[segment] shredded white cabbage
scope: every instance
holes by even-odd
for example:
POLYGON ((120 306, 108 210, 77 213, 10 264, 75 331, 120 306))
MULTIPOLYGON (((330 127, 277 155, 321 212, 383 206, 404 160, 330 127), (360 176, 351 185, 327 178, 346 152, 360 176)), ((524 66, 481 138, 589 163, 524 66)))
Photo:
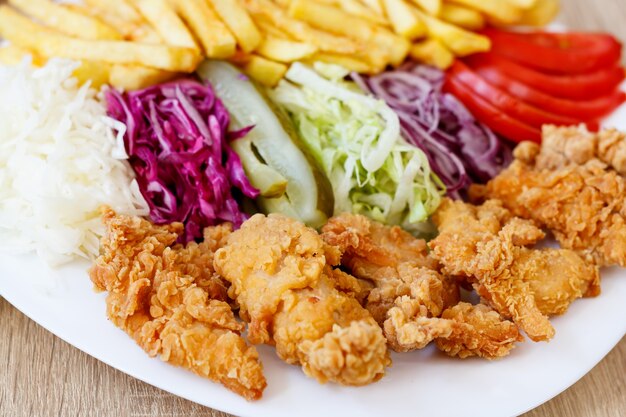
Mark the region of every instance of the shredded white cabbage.
POLYGON ((52 59, 43 68, 33 68, 27 60, 14 67, 0 66, 0 251, 14 253, 34 251, 51 265, 60 265, 77 257, 92 258, 98 254, 100 238, 103 232, 98 209, 103 205, 108 205, 118 212, 131 215, 147 215, 149 211, 128 164, 123 141, 125 126, 106 116, 106 108, 101 95, 87 84, 80 87, 71 74, 78 64, 68 60, 52 59))
POLYGON ((392 109, 383 102, 356 91, 354 83, 325 78, 328 73, 333 79, 342 72, 336 68, 321 68, 321 73, 298 63, 294 63, 278 86, 269 92, 270 98, 289 113, 306 148, 320 165, 332 184, 334 195, 334 213, 352 212, 366 215, 384 223, 401 225, 408 230, 418 233, 430 232, 430 225, 423 222, 437 209, 446 188, 432 171, 427 158, 423 151, 405 141, 401 135, 399 118, 392 109))

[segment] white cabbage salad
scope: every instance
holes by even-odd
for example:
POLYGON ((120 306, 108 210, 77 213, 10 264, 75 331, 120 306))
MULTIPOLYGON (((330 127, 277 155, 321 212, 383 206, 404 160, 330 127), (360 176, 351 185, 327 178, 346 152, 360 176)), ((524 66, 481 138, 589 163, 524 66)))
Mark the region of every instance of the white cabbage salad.
POLYGON ((81 87, 71 74, 78 64, 70 60, 52 59, 43 68, 33 68, 27 60, 16 66, 0 66, 0 252, 21 253, 34 251, 51 265, 60 265, 78 257, 94 258, 99 252, 99 239, 104 231, 100 218, 100 206, 108 205, 119 213, 131 215, 148 215, 148 206, 140 193, 131 168, 128 163, 123 141, 126 126, 108 117, 103 97, 87 83, 81 87))

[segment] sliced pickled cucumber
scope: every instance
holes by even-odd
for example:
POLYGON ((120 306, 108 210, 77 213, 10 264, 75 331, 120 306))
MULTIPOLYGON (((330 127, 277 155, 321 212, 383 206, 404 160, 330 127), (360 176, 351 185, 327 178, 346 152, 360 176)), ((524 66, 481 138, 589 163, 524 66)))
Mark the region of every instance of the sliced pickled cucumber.
POLYGON ((257 203, 266 212, 280 212, 298 219, 311 226, 316 227, 324 223, 327 217, 332 215, 334 204, 331 185, 317 165, 298 147, 299 139, 288 118, 279 116, 261 91, 232 65, 218 61, 205 61, 198 70, 200 77, 211 82, 217 95, 229 110, 232 129, 239 129, 251 125, 255 126, 245 138, 235 141, 232 148, 240 155, 245 170, 254 186, 263 191, 257 203), (247 140, 250 146, 246 149, 246 142, 235 145, 240 140, 247 140))
POLYGON ((239 155, 248 177, 253 187, 259 190, 262 197, 269 198, 275 198, 283 196, 287 189, 288 180, 277 171, 271 168, 262 161, 252 147, 252 142, 248 137, 234 141, 231 145, 234 151, 239 155))

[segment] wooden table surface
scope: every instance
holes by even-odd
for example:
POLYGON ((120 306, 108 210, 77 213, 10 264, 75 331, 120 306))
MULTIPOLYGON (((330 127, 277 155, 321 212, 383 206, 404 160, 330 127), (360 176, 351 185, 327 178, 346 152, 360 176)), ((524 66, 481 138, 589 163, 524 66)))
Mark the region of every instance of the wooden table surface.
MULTIPOLYGON (((226 417, 224 413, 212 410, 169 394, 117 371, 79 351, 46 331, 0 298, 0 415, 13 417, 30 416, 95 416, 166 417, 172 416, 207 417, 226 417)), ((526 417, 626 417, 626 337, 601 363, 575 385, 551 401, 524 415, 526 417)), ((596 30, 600 29, 615 32, 622 41, 626 41, 626 0, 562 0, 564 13, 563 21, 571 28, 596 30)), ((621 320, 617 316, 606 320, 621 320)))

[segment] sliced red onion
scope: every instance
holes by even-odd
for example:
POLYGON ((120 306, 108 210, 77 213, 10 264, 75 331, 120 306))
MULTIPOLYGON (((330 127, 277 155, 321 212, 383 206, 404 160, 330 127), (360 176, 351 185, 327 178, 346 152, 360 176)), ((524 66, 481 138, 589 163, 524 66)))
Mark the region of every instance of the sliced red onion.
POLYGON ((484 183, 499 173, 511 160, 511 149, 487 127, 479 123, 471 114, 454 96, 442 93, 441 89, 444 81, 444 72, 433 67, 408 62, 395 70, 367 78, 353 72, 351 77, 363 90, 385 101, 398 115, 401 121, 403 136, 407 141, 423 150, 427 155, 432 168, 445 184, 451 197, 459 198, 472 182, 484 183))

